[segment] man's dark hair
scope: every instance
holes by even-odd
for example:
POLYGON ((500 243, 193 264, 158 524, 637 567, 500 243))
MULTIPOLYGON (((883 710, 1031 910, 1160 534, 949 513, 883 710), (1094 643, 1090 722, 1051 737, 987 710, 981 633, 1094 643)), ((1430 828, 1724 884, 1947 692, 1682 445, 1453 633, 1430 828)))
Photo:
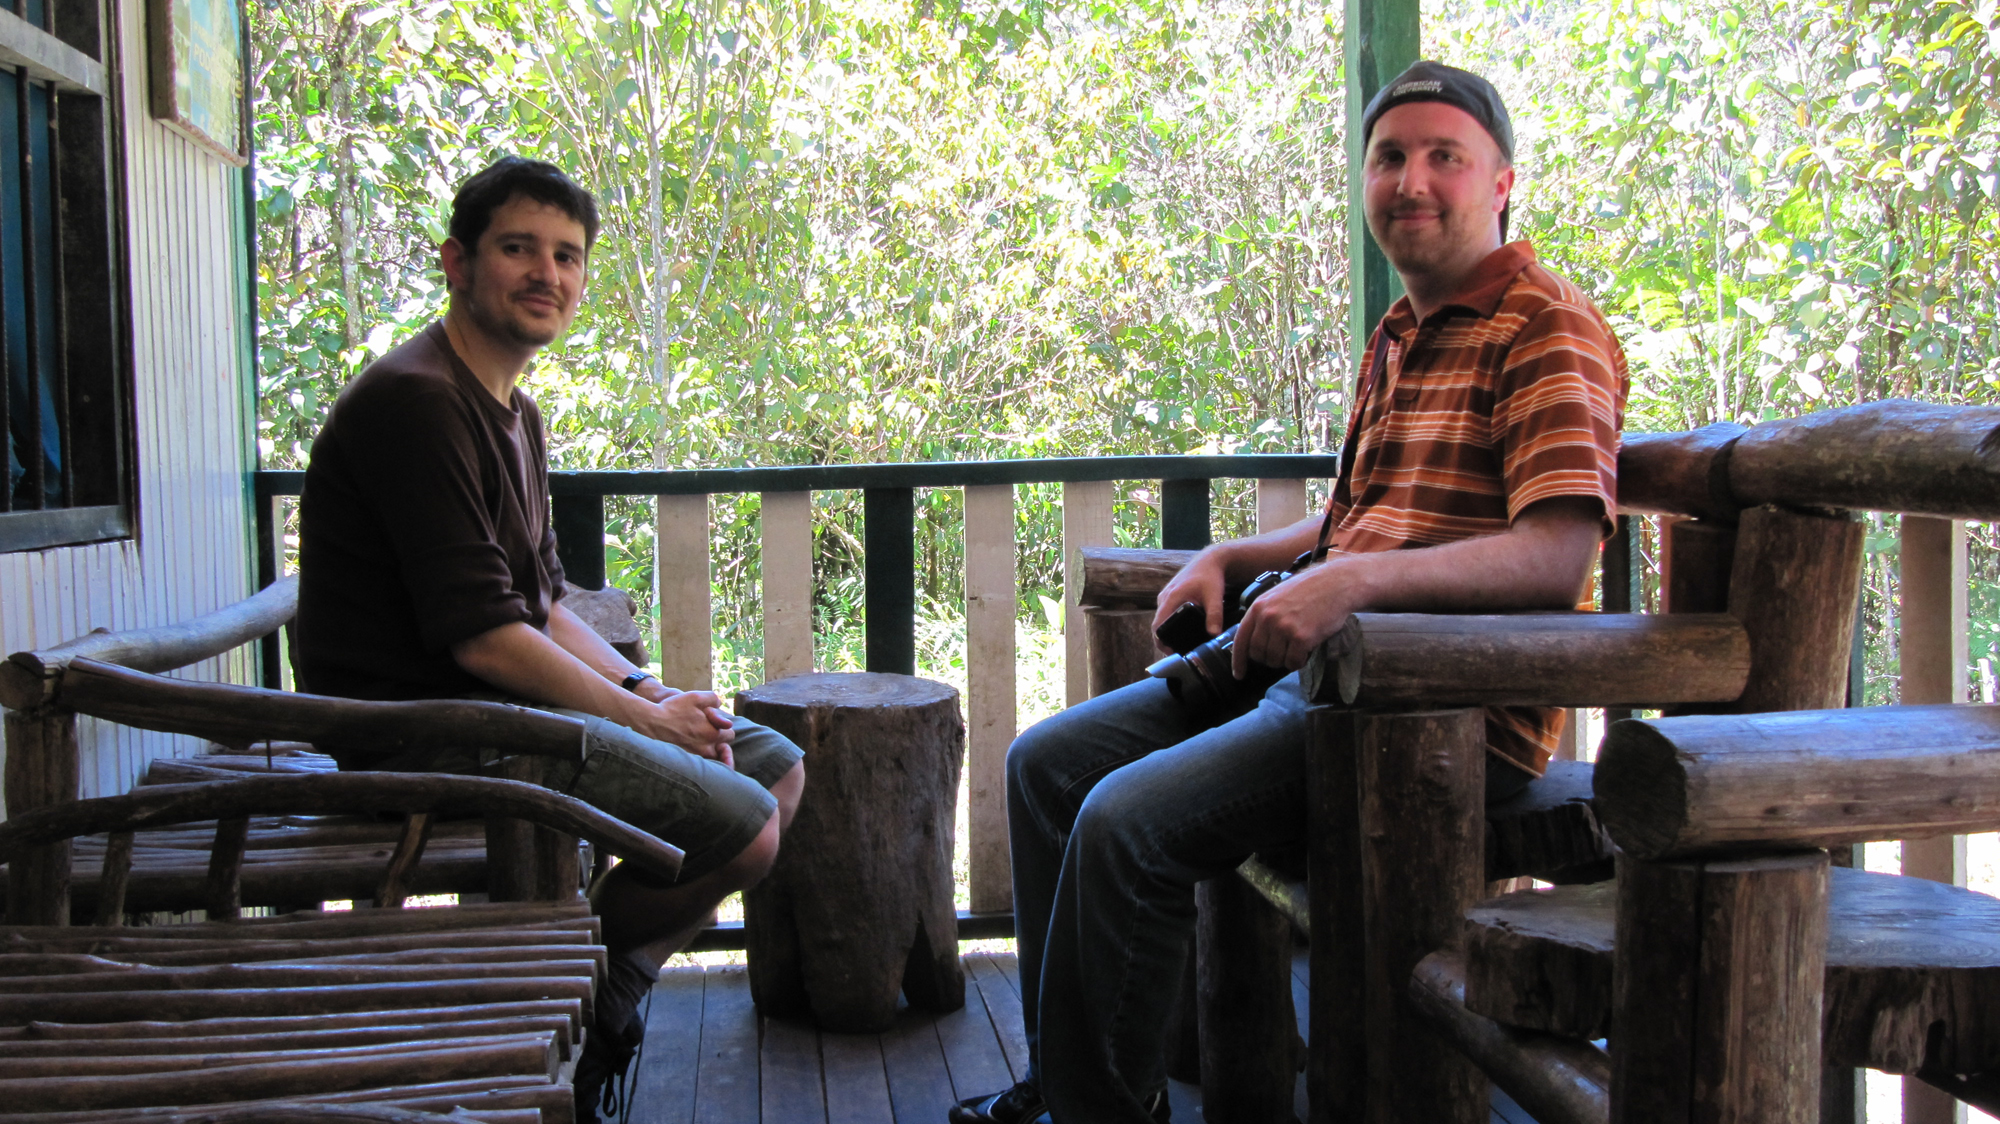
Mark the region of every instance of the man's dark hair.
POLYGON ((490 225, 493 212, 518 195, 558 208, 585 227, 586 251, 593 245, 600 228, 594 197, 553 164, 510 155, 501 158, 463 183, 455 195, 447 232, 470 252, 476 252, 478 241, 490 225))

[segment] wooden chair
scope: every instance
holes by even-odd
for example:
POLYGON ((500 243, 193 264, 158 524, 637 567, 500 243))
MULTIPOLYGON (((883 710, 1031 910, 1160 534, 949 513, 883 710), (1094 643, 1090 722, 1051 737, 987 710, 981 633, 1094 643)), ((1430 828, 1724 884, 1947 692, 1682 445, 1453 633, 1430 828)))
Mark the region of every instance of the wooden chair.
MULTIPOLYGON (((48 650, 18 653, 0 666, 0 701, 10 706, 7 798, 12 815, 76 797, 75 715, 89 714, 136 727, 208 737, 211 754, 153 761, 141 785, 228 781, 260 774, 315 775, 335 772, 332 759, 315 751, 306 739, 402 747, 471 740, 518 757, 500 763, 501 776, 538 781, 542 761, 580 753, 581 723, 557 715, 488 703, 365 703, 163 678, 157 675, 219 654, 278 629, 296 610, 296 579, 287 579, 245 601, 187 623, 133 633, 96 632, 48 650)), ((250 824, 242 880, 246 904, 294 908, 327 900, 368 899, 377 889, 374 870, 407 833, 407 826, 362 813, 338 818, 258 818, 250 824)), ((113 901, 101 894, 95 871, 108 845, 98 838, 64 843, 20 862, 10 877, 11 916, 57 924, 57 882, 76 913, 112 925, 123 912, 201 909, 200 834, 164 829, 138 835, 123 898, 113 901), (59 880, 57 851, 72 850, 72 871, 59 880)), ((574 899, 584 874, 575 841, 507 817, 475 815, 471 819, 428 823, 424 863, 408 872, 398 894, 484 893, 493 901, 574 899)), ((585 620, 622 651, 644 662, 629 598, 618 590, 572 590, 568 596, 585 620)))
MULTIPOLYGON (((148 928, 0 925, 0 1119, 43 1122, 194 1117, 223 1104, 220 1120, 418 1119, 417 1112, 467 1109, 474 1119, 511 1123, 571 1120, 570 1063, 605 964, 597 921, 582 902, 478 904, 439 910, 302 911, 276 917, 148 928), (368 1102, 349 1111, 324 1107, 344 1102, 368 1102)), ((125 795, 50 805, 0 823, 0 861, 13 862, 49 846, 96 833, 108 838, 99 892, 113 910, 130 873, 134 833, 165 826, 211 824, 204 902, 213 917, 237 917, 246 840, 253 815, 318 816, 387 811, 405 816, 404 835, 380 875, 376 897, 394 900, 425 844, 425 828, 434 818, 477 813, 502 815, 585 838, 662 877, 679 874, 679 850, 567 796, 519 781, 445 775, 358 773, 249 777, 235 781, 145 786, 125 795)))
POLYGON ((2000 816, 2000 707, 1918 706, 1620 723, 1612 729, 1598 770, 1597 802, 1622 855, 1616 884, 1503 896, 1468 913, 1469 947, 1433 954, 1418 970, 1410 994, 1464 1050, 1545 1124, 1687 1120, 1817 1122, 1823 1067, 1861 1066, 1918 1077, 1985 1110, 2000 1108, 2000 939, 2000 903, 1984 894, 1923 879, 1832 867, 1822 846, 1995 830, 2000 816), (1608 1059, 1589 1042, 1608 1036, 1615 1046, 1608 1059))
MULTIPOLYGON (((1861 526, 1843 509, 1856 508, 1969 518, 2000 515, 2000 472, 1986 452, 2000 443, 2000 411, 1886 402, 1755 427, 1721 425, 1686 434, 1628 437, 1620 458, 1620 503, 1625 510, 1679 514, 1668 548, 1667 617, 1540 613, 1492 618, 1361 615, 1309 665, 1305 678, 1311 699, 1309 895, 1314 1040, 1307 1075, 1314 1120, 1484 1121, 1485 1079, 1428 1028, 1402 987, 1428 952, 1459 944, 1463 915, 1484 896, 1490 868, 1479 796, 1484 736, 1475 706, 1528 705, 1758 712, 1836 707, 1844 701, 1862 549, 1861 526)), ((1266 926, 1257 954, 1212 957, 1271 982, 1218 990, 1269 997, 1246 1005, 1256 1028, 1239 1021, 1221 1037, 1240 1044, 1239 1061, 1218 1076, 1203 1068, 1205 1114, 1212 1120, 1262 1121, 1289 1115, 1291 1076, 1276 1034, 1291 1035, 1291 1019, 1272 1012, 1282 989, 1282 930, 1266 926)), ((1152 552, 1114 560, 1083 599, 1102 608, 1144 605, 1182 559, 1152 552)), ((1144 648, 1129 628, 1105 639, 1105 653, 1144 648)))

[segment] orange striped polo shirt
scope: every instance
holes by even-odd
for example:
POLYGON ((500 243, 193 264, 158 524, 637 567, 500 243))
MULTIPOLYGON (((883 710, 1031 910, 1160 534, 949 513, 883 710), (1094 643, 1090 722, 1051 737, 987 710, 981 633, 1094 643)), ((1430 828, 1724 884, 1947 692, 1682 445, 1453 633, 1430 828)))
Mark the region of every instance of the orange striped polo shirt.
MULTIPOLYGON (((1332 550, 1343 553, 1367 553, 1424 547, 1504 532, 1525 507, 1556 496, 1587 496, 1601 501, 1609 534, 1615 505, 1616 459, 1629 383, 1626 361, 1610 326, 1591 300, 1570 282, 1538 264, 1529 242, 1506 244, 1483 261, 1466 288, 1419 325, 1406 296, 1392 306, 1372 340, 1362 370, 1374 374, 1377 348, 1388 348, 1379 387, 1364 377, 1348 421, 1359 428, 1346 502, 1334 497, 1332 550)), ((1488 749, 1540 775, 1560 736, 1563 711, 1551 708, 1487 708, 1488 749)))

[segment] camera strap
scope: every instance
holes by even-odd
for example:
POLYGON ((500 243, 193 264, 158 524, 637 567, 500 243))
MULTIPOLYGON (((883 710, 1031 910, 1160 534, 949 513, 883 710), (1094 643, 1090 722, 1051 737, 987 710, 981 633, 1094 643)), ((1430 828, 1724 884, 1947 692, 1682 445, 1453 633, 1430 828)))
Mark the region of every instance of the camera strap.
POLYGON ((1294 564, 1293 572, 1323 560, 1330 546, 1330 539, 1334 524, 1333 511, 1336 504, 1352 507, 1351 482, 1360 428, 1359 412, 1362 405, 1364 392, 1379 393, 1386 370, 1388 343, 1386 330, 1379 323, 1375 333, 1375 344, 1371 364, 1363 379, 1357 381, 1355 395, 1355 416, 1345 436, 1332 496, 1325 513, 1315 549, 1294 564))

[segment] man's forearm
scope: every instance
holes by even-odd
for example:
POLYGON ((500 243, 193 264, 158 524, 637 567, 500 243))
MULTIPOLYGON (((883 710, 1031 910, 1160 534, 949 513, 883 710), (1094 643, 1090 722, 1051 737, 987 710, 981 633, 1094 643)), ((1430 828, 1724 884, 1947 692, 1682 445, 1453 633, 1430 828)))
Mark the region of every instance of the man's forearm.
POLYGON ((1227 579, 1233 583, 1247 582, 1267 570, 1285 570, 1302 553, 1314 549, 1323 520, 1321 515, 1315 514, 1289 526, 1261 534, 1219 543, 1207 548, 1221 562, 1227 579))
POLYGON ((514 623, 490 630, 453 646, 452 653, 459 665, 472 674, 501 689, 541 703, 579 710, 617 720, 627 716, 641 701, 547 635, 524 623, 514 623))

